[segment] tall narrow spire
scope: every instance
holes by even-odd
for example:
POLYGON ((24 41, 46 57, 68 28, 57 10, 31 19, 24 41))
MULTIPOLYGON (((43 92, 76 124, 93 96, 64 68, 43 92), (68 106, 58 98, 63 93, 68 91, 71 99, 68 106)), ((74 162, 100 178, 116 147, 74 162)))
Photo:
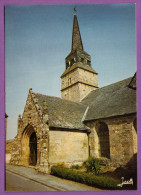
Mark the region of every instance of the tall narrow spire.
POLYGON ((76 14, 76 10, 74 7, 74 14, 73 25, 72 40, 72 51, 79 49, 77 50, 83 50, 83 46, 80 32, 77 18, 76 14))
POLYGON ((86 67, 87 66, 91 67, 91 57, 88 53, 87 54, 84 50, 82 41, 80 32, 79 27, 79 26, 76 14, 76 10, 74 7, 74 16, 73 21, 72 38, 72 44, 71 51, 68 56, 67 56, 65 60, 66 62, 66 69, 67 69, 74 65, 75 64, 79 65, 78 64, 78 63, 86 67))

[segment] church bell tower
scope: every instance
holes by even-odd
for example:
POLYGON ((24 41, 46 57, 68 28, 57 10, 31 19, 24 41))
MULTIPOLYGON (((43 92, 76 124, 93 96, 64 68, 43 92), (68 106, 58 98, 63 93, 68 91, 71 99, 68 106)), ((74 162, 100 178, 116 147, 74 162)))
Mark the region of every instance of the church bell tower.
POLYGON ((64 73, 61 76, 61 97, 64 99, 76 102, 79 102, 93 90, 97 89, 98 87, 97 78, 97 74, 95 70, 91 67, 91 56, 87 53, 84 50, 80 32, 77 18, 76 14, 76 10, 74 9, 73 27, 72 36, 72 46, 71 51, 67 57, 66 56, 65 63, 66 65, 64 73))

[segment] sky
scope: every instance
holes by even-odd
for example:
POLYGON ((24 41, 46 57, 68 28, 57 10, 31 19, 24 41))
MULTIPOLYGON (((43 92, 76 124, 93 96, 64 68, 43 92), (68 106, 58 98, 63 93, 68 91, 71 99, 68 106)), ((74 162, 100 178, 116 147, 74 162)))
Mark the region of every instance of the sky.
POLYGON ((5 90, 6 98, 5 102, 6 112, 8 114, 7 135, 7 139, 11 139, 15 137, 17 133, 17 123, 18 115, 23 113, 29 89, 32 88, 34 92, 54 96, 61 97, 61 81, 60 76, 65 70, 65 57, 70 53, 71 49, 72 34, 74 7, 76 7, 79 26, 84 49, 91 57, 92 66, 97 73, 98 71, 98 86, 102 87, 107 85, 124 79, 133 76, 136 71, 136 32, 135 9, 135 4, 96 4, 94 5, 9 5, 5 6, 5 90))

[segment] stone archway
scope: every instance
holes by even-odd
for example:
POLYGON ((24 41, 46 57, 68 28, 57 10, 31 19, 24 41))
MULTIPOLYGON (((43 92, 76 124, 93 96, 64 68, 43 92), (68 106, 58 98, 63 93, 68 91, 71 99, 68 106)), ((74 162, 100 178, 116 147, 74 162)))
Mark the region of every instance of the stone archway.
POLYGON ((36 133, 33 126, 32 125, 28 125, 23 132, 22 136, 22 140, 21 145, 22 145, 21 158, 21 164, 25 166, 29 166, 30 165, 35 166, 37 162, 37 138, 36 133))
POLYGON ((109 130, 107 124, 103 122, 100 122, 97 127, 97 133, 98 143, 97 141, 98 145, 97 147, 98 151, 98 156, 101 157, 110 158, 110 149, 109 134, 109 130))

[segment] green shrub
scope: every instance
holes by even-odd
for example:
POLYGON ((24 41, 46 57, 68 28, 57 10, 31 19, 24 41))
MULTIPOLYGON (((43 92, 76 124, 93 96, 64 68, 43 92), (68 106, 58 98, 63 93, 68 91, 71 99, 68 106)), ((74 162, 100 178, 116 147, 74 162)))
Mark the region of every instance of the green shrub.
POLYGON ((98 187, 102 189, 120 189, 116 185, 120 183, 120 180, 114 179, 109 177, 93 175, 91 174, 79 172, 68 168, 65 168, 61 166, 52 166, 51 170, 51 174, 62 178, 78 182, 89 185, 94 187, 98 187))
POLYGON ((78 165, 72 165, 71 168, 74 169, 79 169, 81 167, 78 165))
POLYGON ((101 174, 100 173, 101 167, 99 163, 99 160, 92 157, 89 157, 88 161, 85 162, 85 166, 87 170, 87 172, 91 172, 97 175, 101 174))

